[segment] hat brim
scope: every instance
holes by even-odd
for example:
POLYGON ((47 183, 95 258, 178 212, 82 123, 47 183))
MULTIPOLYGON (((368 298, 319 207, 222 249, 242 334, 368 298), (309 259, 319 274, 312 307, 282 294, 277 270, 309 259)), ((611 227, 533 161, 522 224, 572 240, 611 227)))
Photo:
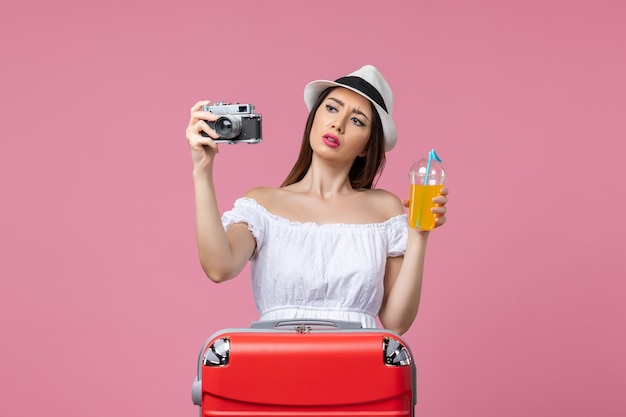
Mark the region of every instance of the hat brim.
POLYGON ((306 85, 304 91, 304 101, 309 111, 311 111, 316 101, 323 91, 330 87, 341 87, 352 91, 368 99, 375 107, 381 120, 384 136, 384 147, 385 151, 389 151, 395 146, 397 139, 397 130, 392 118, 383 108, 360 91, 349 86, 328 80, 316 80, 318 81, 313 81, 306 85))

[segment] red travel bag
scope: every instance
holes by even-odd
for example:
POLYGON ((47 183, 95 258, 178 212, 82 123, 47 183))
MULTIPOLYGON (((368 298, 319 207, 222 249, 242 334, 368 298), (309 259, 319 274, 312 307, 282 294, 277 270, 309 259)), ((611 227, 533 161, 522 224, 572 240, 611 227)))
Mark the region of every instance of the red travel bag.
POLYGON ((200 409, 200 416, 265 416, 298 417, 331 416, 335 417, 376 416, 413 416, 416 399, 416 370, 412 355, 405 341, 398 335, 390 331, 379 329, 362 329, 358 322, 296 321, 256 322, 248 329, 225 329, 211 336, 204 345, 199 356, 197 377, 192 386, 192 400, 200 409))

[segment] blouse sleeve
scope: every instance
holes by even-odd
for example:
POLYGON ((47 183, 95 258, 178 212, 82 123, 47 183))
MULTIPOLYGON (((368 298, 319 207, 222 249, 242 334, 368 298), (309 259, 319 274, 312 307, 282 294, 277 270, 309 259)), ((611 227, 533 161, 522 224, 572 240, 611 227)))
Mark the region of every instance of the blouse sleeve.
POLYGON ((391 257, 403 256, 405 254, 408 237, 408 227, 407 216, 406 214, 402 214, 388 220, 387 235, 388 242, 387 255, 391 257))
POLYGON ((266 232, 266 222, 259 205, 252 199, 243 197, 236 200, 232 209, 223 213, 221 219, 223 227, 226 231, 231 225, 238 223, 246 223, 249 229, 256 241, 257 251, 261 246, 264 240, 266 232))

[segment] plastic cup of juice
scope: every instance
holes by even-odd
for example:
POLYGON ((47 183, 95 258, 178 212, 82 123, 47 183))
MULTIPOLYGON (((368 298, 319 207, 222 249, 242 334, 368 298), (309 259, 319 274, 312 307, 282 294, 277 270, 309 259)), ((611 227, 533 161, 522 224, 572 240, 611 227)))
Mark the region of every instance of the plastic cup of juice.
POLYGON ((409 227, 427 231, 434 230, 437 216, 430 210, 436 206, 432 199, 439 195, 444 185, 446 178, 441 160, 433 149, 429 152, 429 157, 421 159, 412 165, 409 175, 411 184, 410 187, 408 217, 408 221, 409 227))

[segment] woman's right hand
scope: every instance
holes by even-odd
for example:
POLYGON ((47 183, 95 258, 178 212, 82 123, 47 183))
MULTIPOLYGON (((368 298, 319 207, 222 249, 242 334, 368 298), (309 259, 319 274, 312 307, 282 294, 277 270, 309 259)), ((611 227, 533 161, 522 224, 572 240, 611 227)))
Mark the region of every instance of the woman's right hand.
POLYGON ((218 152, 218 145, 213 139, 219 137, 216 133, 205 121, 215 121, 218 117, 210 112, 201 111, 202 106, 211 104, 211 101, 205 100, 196 103, 190 110, 190 120, 186 131, 186 135, 191 149, 192 159, 194 164, 194 168, 198 168, 202 170, 206 170, 210 169, 216 153, 218 152), (203 136, 200 132, 204 132, 207 136, 203 136))

